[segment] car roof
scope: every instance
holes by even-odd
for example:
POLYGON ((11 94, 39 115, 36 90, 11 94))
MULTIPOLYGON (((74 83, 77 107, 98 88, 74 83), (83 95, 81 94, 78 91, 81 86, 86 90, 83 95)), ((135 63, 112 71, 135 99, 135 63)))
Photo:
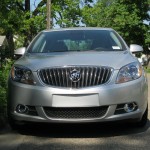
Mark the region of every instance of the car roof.
POLYGON ((73 27, 69 28, 64 28, 54 29, 50 29, 42 31, 43 32, 48 32, 57 31, 61 31, 74 30, 106 30, 111 31, 114 29, 110 28, 106 28, 96 27, 73 27))

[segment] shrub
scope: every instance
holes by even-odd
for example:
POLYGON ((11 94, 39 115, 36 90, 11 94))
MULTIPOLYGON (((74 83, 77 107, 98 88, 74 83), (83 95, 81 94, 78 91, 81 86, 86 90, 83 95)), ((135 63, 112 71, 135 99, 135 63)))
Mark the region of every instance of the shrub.
POLYGON ((6 96, 7 88, 7 81, 9 74, 10 69, 12 64, 13 64, 13 61, 9 59, 5 59, 5 60, 2 64, 0 70, 0 127, 2 123, 6 117, 6 113, 7 101, 7 94, 6 96))

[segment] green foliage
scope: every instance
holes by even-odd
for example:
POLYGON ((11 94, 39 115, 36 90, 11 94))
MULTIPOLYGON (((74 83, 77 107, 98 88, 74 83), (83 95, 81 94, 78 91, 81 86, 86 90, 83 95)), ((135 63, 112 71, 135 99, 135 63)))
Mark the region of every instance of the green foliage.
POLYGON ((65 0, 63 1, 56 1, 52 6, 53 14, 56 21, 56 24, 60 26, 61 27, 68 27, 79 26, 80 24, 79 25, 81 18, 80 4, 79 6, 80 2, 80 0, 73 0, 75 1, 69 0, 65 0))
POLYGON ((7 85, 7 81, 9 74, 10 69, 13 62, 14 61, 9 60, 11 59, 6 59, 4 63, 3 63, 1 68, 0 69, 0 121, 6 114, 6 97, 7 85))
MULTIPOLYGON (((147 32, 149 30, 147 25, 143 25, 143 20, 150 20, 150 18, 147 12, 148 12, 150 4, 150 0, 90 0, 52 0, 52 27, 77 27, 83 25, 87 26, 110 27, 116 30, 124 37, 128 44, 135 43, 145 46, 149 44, 150 39, 148 38, 150 37, 147 32)), ((10 40, 9 45, 12 41, 13 34, 19 36, 19 43, 15 43, 15 49, 19 46, 27 46, 28 44, 33 38, 37 33, 46 28, 46 0, 41 0, 36 9, 31 11, 29 5, 30 1, 18 0, 0 0, 0 33, 6 35, 10 40)), ((14 50, 14 45, 9 46, 14 50)))
POLYGON ((148 65, 143 67, 145 68, 144 69, 146 73, 150 73, 150 66, 148 65))
MULTIPOLYGON (((0 33, 5 34, 9 39, 9 36, 15 35, 20 36, 18 37, 24 40, 23 45, 27 47, 28 44, 33 38, 37 33, 44 29, 46 29, 46 0, 42 0, 38 5, 36 9, 32 11, 29 6, 30 6, 30 0, 29 1, 19 0, 13 0, 15 1, 9 0, 1 0, 0 3, 0 29, 0 33)), ((56 24, 57 26, 62 27, 67 27, 80 26, 81 18, 81 6, 85 5, 89 6, 90 4, 93 0, 73 0, 75 1, 69 0, 56 0, 54 1, 52 0, 52 16, 53 20, 52 25, 56 24)), ((12 49, 14 48, 13 44, 11 47, 13 47, 12 49)), ((11 40, 10 44, 13 41, 11 40)))
POLYGON ((146 36, 145 41, 148 46, 149 45, 150 48, 150 29, 147 33, 146 31, 145 38, 146 36))
MULTIPOLYGON (((33 12, 26 8, 23 0, 17 0, 13 1, 9 0, 1 0, 0 3, 0 25, 0 33, 6 35, 9 40, 9 38, 10 36, 17 35, 21 37, 24 41, 23 45, 26 46, 33 38, 38 32, 46 28, 46 16, 45 9, 41 8, 38 9, 38 13, 37 15, 33 15, 33 12)), ((13 49, 14 51, 14 46, 13 49)), ((29 2, 30 4, 30 1, 29 2)), ((11 41, 12 43, 12 40, 11 41)))
POLYGON ((4 29, 4 33, 8 32, 6 31, 13 32, 14 32, 18 30, 20 25, 20 23, 22 20, 22 12, 20 11, 18 6, 16 4, 15 6, 15 1, 7 0, 1 0, 0 3, 0 19, 1 17, 0 27, 4 29))
POLYGON ((134 43, 139 44, 145 46, 146 42, 146 38, 148 30, 148 26, 143 24, 143 20, 148 20, 149 18, 147 11, 148 13, 148 1, 146 0, 137 0, 133 1, 129 0, 99 0, 93 7, 89 7, 85 6, 82 11, 83 21, 86 25, 86 26, 90 26, 105 27, 112 28, 116 30, 124 37, 128 44, 134 43))

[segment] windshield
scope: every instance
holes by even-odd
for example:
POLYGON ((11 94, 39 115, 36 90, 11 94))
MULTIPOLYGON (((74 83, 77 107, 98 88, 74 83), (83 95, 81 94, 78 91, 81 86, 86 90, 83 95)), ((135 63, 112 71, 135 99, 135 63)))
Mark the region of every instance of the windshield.
POLYGON ((126 49, 126 48, 121 39, 114 31, 104 30, 61 30, 63 31, 58 31, 42 32, 37 36, 29 47, 28 50, 29 53, 44 53, 59 52, 63 52, 84 51, 121 51, 126 49))

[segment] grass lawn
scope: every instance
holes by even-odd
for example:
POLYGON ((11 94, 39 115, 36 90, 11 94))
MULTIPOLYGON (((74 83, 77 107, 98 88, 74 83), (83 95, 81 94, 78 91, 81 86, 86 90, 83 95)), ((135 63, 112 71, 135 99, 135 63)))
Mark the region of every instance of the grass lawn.
POLYGON ((150 67, 146 67, 148 68, 144 67, 145 71, 148 73, 150 73, 150 67))

